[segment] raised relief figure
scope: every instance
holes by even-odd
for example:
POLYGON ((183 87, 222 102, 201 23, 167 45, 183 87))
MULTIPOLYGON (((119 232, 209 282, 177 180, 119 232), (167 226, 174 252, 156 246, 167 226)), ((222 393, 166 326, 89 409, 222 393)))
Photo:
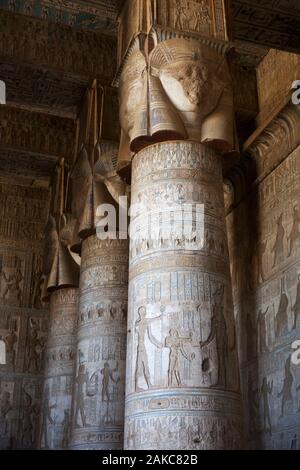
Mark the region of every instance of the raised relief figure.
POLYGON ((11 395, 8 391, 4 391, 2 394, 0 401, 0 435, 4 437, 8 435, 9 431, 9 414, 12 409, 11 396, 11 395))
POLYGON ((21 269, 21 260, 17 257, 16 268, 7 275, 3 269, 0 276, 4 282, 4 288, 2 292, 1 296, 3 300, 10 300, 8 301, 16 300, 18 305, 22 304, 21 303, 21 299, 22 291, 21 283, 24 278, 21 269))
POLYGON ((101 369, 101 373, 103 377, 102 384, 102 391, 101 393, 102 401, 110 401, 111 399, 109 389, 110 380, 111 381, 117 385, 120 379, 119 376, 116 380, 113 376, 113 374, 118 371, 118 362, 114 369, 111 369, 109 363, 105 362, 104 365, 105 366, 101 369))
POLYGON ((50 445, 48 432, 49 432, 48 426, 50 425, 54 425, 55 421, 53 417, 52 416, 52 410, 56 408, 56 404, 50 405, 50 390, 48 385, 46 385, 44 394, 44 398, 42 406, 41 432, 41 445, 43 440, 44 442, 44 446, 47 450, 48 449, 50 445))
POLYGON ((217 363, 218 375, 216 386, 217 385, 221 387, 226 387, 227 383, 227 375, 229 352, 228 330, 224 314, 223 300, 224 298, 224 286, 221 286, 214 295, 217 301, 212 308, 212 312, 210 334, 206 340, 200 342, 200 346, 202 349, 208 346, 214 341, 218 364, 217 363))
POLYGON ((282 262, 282 260, 284 253, 284 244, 285 230, 283 226, 283 214, 281 213, 276 223, 277 225, 277 230, 276 237, 274 245, 272 249, 272 253, 274 253, 273 267, 274 269, 281 260, 282 262))
POLYGON ((143 390, 139 388, 138 384, 140 377, 144 378, 147 385, 148 389, 152 386, 151 384, 150 373, 148 362, 148 355, 145 342, 146 336, 152 344, 160 349, 162 347, 161 343, 157 341, 154 337, 151 332, 151 323, 157 319, 161 318, 161 315, 154 318, 146 318, 146 308, 142 305, 138 310, 138 318, 135 324, 135 331, 138 337, 137 342, 137 355, 136 359, 135 382, 135 390, 138 391, 143 390))
POLYGON ((85 411, 85 391, 84 387, 87 387, 89 384, 89 375, 84 364, 80 364, 77 377, 76 376, 75 382, 77 385, 77 391, 75 403, 76 403, 75 412, 75 427, 82 427, 78 423, 78 418, 80 413, 83 428, 87 426, 85 411))
POLYGON ((296 329, 297 327, 297 321, 300 316, 300 274, 298 274, 298 280, 297 287, 295 304, 293 305, 292 309, 294 316, 294 324, 293 328, 296 329))
POLYGON ((189 355, 183 346, 185 342, 191 343, 192 339, 191 334, 187 337, 180 336, 178 330, 171 328, 169 334, 165 340, 165 346, 170 349, 169 357, 168 378, 168 386, 173 386, 177 384, 177 386, 181 386, 180 366, 179 361, 180 355, 189 361, 193 360, 195 358, 195 354, 193 353, 189 355))
MULTIPOLYGON (((119 169, 121 170, 129 164, 130 155, 151 143, 174 139, 191 139, 210 145, 223 153, 234 151, 235 144, 231 80, 226 58, 215 50, 195 40, 171 39, 158 44, 154 33, 151 33, 144 46, 136 40, 136 45, 127 61, 122 73, 120 84, 120 119, 122 131, 119 159, 119 169)), ((176 21, 183 21, 181 5, 181 14, 176 21)))
POLYGON ((272 431, 272 428, 270 411, 269 396, 271 396, 273 391, 273 380, 271 383, 266 379, 268 378, 264 377, 260 391, 260 397, 262 398, 263 402, 263 422, 264 430, 269 432, 271 435, 272 431))
POLYGON ((281 293, 280 302, 278 308, 275 319, 275 337, 278 338, 281 336, 283 336, 288 333, 288 314, 289 300, 286 293, 285 294, 284 285, 284 279, 281 279, 281 293))
POLYGON ((299 239, 300 235, 300 213, 299 209, 297 205, 296 204, 293 208, 293 222, 291 232, 288 238, 290 244, 289 249, 289 256, 291 256, 293 252, 295 246, 299 239))
POLYGON ((258 326, 257 333, 258 333, 256 337, 257 341, 257 353, 258 355, 263 354, 269 351, 268 345, 267 342, 267 330, 266 319, 266 315, 270 307, 266 307, 268 308, 263 312, 261 308, 258 313, 257 322, 257 328, 258 326))
POLYGON ((292 388, 294 380, 293 373, 292 375, 291 368, 291 359, 289 355, 285 363, 285 375, 282 390, 278 393, 278 397, 282 397, 281 404, 281 413, 280 417, 284 416, 285 409, 287 405, 289 402, 293 403, 292 388))

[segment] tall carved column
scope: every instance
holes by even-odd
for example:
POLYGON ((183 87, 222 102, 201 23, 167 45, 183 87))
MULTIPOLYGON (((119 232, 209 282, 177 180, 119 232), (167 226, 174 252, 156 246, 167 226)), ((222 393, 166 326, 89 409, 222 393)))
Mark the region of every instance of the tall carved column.
POLYGON ((126 240, 113 240, 103 241, 98 239, 96 235, 92 235, 84 240, 82 244, 82 255, 77 343, 77 356, 76 375, 74 387, 74 405, 72 441, 71 448, 76 449, 121 449, 123 445, 125 369, 126 349, 126 338, 128 271, 128 246, 126 240))
POLYGON ((50 303, 50 317, 49 334, 46 351, 46 361, 44 387, 41 414, 41 424, 40 447, 48 449, 63 449, 68 447, 70 431, 71 415, 72 393, 76 351, 76 330, 78 299, 78 289, 69 287, 57 290, 51 294, 50 303))
POLYGON ((128 276, 128 240, 119 240, 118 233, 116 239, 100 239, 96 233, 97 222, 101 220, 97 215, 97 209, 103 204, 108 204, 118 212, 117 196, 122 193, 125 186, 117 175, 113 167, 113 161, 117 151, 117 146, 108 142, 98 141, 90 145, 83 145, 73 173, 73 185, 78 191, 77 205, 78 221, 78 234, 82 242, 77 341, 77 356, 73 400, 72 434, 71 449, 121 449, 123 444, 125 387, 126 332, 127 322, 128 276), (92 149, 90 156, 85 148, 92 149))
MULTIPOLYGON (((125 449, 236 449, 242 447, 242 423, 236 343, 224 208, 222 176, 222 158, 234 151, 234 130, 231 80, 225 57, 226 48, 223 44, 201 38, 179 39, 180 33, 171 34, 154 25, 149 34, 141 34, 130 42, 120 69, 120 113, 122 130, 119 169, 123 174, 128 174, 128 162, 132 159, 132 193, 129 288, 125 423, 125 449)), ((169 12, 180 30, 183 26, 182 11, 186 9, 183 4, 178 10, 169 12)), ((206 7, 198 19, 200 25, 205 16, 208 25, 212 21, 210 8, 206 7)), ((159 16, 153 15, 149 20, 159 21, 159 16)))
POLYGON ((40 428, 40 449, 63 449, 68 447, 70 434, 72 395, 76 352, 76 330, 78 299, 79 269, 68 248, 72 238, 70 228, 66 223, 66 217, 60 217, 57 225, 54 217, 50 217, 47 229, 46 254, 47 255, 44 270, 47 274, 45 281, 45 287, 44 298, 50 297, 50 310, 49 329, 45 357, 44 387, 41 407, 40 428), (46 268, 50 265, 50 271, 46 268))

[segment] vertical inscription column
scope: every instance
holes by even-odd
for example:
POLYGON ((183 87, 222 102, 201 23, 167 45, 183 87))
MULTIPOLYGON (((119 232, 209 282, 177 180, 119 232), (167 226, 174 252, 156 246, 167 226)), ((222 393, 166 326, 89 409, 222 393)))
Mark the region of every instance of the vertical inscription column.
POLYGON ((72 435, 71 449, 121 449, 123 445, 126 340, 128 283, 128 240, 99 240, 95 234, 82 241, 82 255, 77 343, 77 359, 74 392, 72 435))
POLYGON ((131 239, 129 279, 129 302, 126 403, 125 426, 125 448, 130 449, 233 449, 241 447, 241 415, 235 333, 225 220, 222 180, 222 165, 220 157, 215 151, 197 143, 181 141, 156 144, 139 152, 133 159, 132 178, 132 202, 137 208, 131 220, 131 239), (189 206, 194 207, 193 211, 187 211, 189 206))
POLYGON ((76 330, 78 299, 78 288, 64 288, 52 292, 50 300, 50 320, 46 356, 44 385, 44 389, 41 413, 40 447, 47 449, 64 449, 68 447, 70 434, 72 396, 73 381, 75 365, 76 349, 76 338, 75 334, 76 330))

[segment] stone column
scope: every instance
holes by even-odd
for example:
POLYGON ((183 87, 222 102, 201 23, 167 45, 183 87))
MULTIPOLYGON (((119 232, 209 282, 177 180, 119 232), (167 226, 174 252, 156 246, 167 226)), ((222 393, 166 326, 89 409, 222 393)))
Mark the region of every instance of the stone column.
POLYGON ((50 300, 50 309, 49 332, 46 350, 46 358, 44 388, 41 415, 40 447, 48 449, 64 449, 68 447, 70 430, 73 380, 75 366, 76 348, 76 333, 78 288, 64 288, 52 292, 50 300))
POLYGON ((79 156, 74 172, 73 182, 78 194, 78 235, 81 240, 81 265, 77 341, 77 355, 75 379, 73 395, 72 449, 122 449, 124 430, 125 374, 128 283, 128 240, 120 240, 117 226, 113 240, 110 236, 104 240, 97 236, 96 227, 101 218, 97 216, 97 209, 103 204, 118 213, 118 196, 124 193, 125 187, 113 168, 113 158, 116 153, 116 145, 100 142, 95 145, 92 159, 84 147, 79 156), (98 158, 95 164, 90 162, 95 160, 95 154, 98 158))
MULTIPOLYGON (((226 58, 226 45, 219 43, 216 38, 198 37, 182 39, 182 34, 163 29, 165 19, 155 15, 152 29, 132 37, 129 47, 123 52, 124 40, 119 35, 121 62, 118 76, 120 99, 120 117, 122 132, 119 159, 119 171, 126 176, 132 160, 131 189, 132 198, 131 221, 125 422, 125 449, 236 449, 242 446, 242 423, 238 367, 223 195, 222 166, 234 153, 234 115, 231 80, 226 58)), ((175 19, 175 29, 182 29, 187 22, 180 21, 186 7, 179 8, 175 11, 171 8, 169 18, 175 19)), ((135 28, 133 2, 128 2, 133 8, 121 18, 130 33, 135 28)), ((211 10, 206 7, 207 24, 212 23, 211 10)))
POLYGON ((72 437, 71 449, 121 449, 123 445, 125 373, 126 345, 127 300, 128 279, 128 240, 99 240, 95 234, 84 240, 82 244, 82 259, 80 281, 80 292, 77 343, 77 358, 74 394, 72 437))
MULTIPOLYGON (((44 300, 50 300, 50 312, 48 336, 45 357, 44 383, 40 419, 40 431, 39 440, 41 449, 64 449, 68 448, 70 433, 72 397, 76 352, 76 328, 78 301, 79 267, 70 252, 69 248, 72 238, 73 219, 68 215, 49 216, 46 234, 46 243, 44 265, 44 271, 45 281, 42 295, 44 300)), ((34 336, 32 346, 39 347, 34 336)))
POLYGON ((235 328, 233 314, 222 183, 222 163, 220 157, 215 151, 195 142, 178 141, 156 144, 139 152, 133 159, 132 178, 132 203, 141 205, 131 220, 132 239, 130 264, 126 407, 125 422, 125 449, 235 449, 241 446, 241 414, 236 349, 235 328), (195 214, 189 213, 189 205, 193 205, 195 214), (180 217, 182 209, 184 225, 183 232, 180 217), (169 226, 165 215, 170 215, 169 226))

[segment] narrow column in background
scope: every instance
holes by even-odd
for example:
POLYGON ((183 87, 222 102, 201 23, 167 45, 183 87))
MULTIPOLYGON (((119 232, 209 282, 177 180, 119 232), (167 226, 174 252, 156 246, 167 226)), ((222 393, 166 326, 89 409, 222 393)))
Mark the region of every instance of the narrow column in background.
POLYGON ((78 297, 78 288, 64 288, 52 292, 50 300, 50 314, 48 340, 45 354, 46 360, 45 370, 44 389, 41 413, 41 427, 40 442, 41 448, 52 449, 65 449, 68 447, 70 431, 73 379, 75 366, 76 348, 76 332, 78 297))
POLYGON ((127 312, 128 266, 128 240, 99 240, 95 234, 85 239, 82 244, 82 255, 77 343, 77 361, 74 388, 73 423, 71 449, 121 449, 123 445, 125 370, 127 312))

